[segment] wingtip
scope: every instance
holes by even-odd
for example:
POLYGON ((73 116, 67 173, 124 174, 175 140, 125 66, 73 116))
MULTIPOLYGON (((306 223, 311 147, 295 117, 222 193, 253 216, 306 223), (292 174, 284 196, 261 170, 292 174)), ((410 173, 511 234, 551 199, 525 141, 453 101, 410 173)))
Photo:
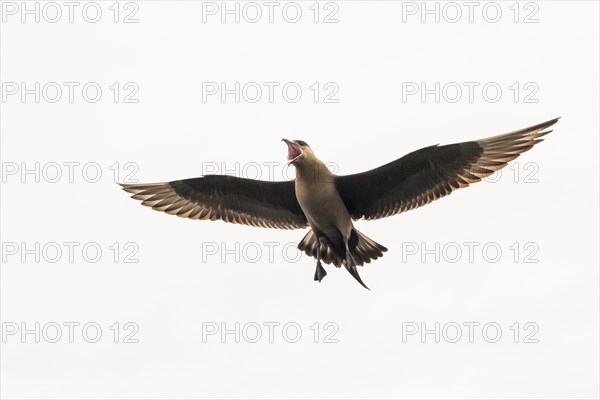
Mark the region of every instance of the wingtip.
POLYGON ((128 193, 131 193, 131 190, 129 185, 128 184, 118 183, 118 185, 122 188, 120 189, 128 193))
POLYGON ((523 135, 527 136, 531 135, 535 135, 536 137, 540 137, 548 134, 554 131, 547 129, 556 124, 561 117, 558 117, 538 124, 515 132, 514 133, 523 135))
POLYGON ((549 128, 556 124, 562 117, 558 117, 553 119, 539 125, 538 125, 541 129, 542 131, 538 133, 540 137, 541 136, 544 136, 554 131, 553 129, 547 130, 545 130, 549 128))
POLYGON ((548 127, 549 127, 557 123, 561 117, 557 117, 557 118, 552 119, 545 122, 539 125, 542 125, 548 127))
POLYGON ((137 184, 119 183, 117 181, 117 183, 121 188, 121 190, 134 195, 136 194, 136 186, 138 186, 137 184))

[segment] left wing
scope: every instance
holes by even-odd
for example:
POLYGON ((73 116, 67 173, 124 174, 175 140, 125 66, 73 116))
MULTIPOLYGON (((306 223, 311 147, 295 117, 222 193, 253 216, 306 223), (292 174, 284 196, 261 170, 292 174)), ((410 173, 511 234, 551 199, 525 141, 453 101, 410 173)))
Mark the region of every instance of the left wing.
POLYGON ((152 184, 121 184, 124 190, 133 194, 132 198, 142 201, 143 205, 151 207, 155 210, 185 218, 205 220, 222 220, 226 222, 262 227, 285 229, 303 228, 307 226, 307 220, 298 203, 295 194, 294 181, 269 182, 222 175, 209 175, 204 177, 152 184))

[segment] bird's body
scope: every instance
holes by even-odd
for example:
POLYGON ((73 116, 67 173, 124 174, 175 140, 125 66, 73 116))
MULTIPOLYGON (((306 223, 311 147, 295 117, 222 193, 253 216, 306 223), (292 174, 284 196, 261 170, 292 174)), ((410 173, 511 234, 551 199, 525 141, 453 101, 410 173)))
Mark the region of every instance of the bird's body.
POLYGON ((310 227, 309 231, 299 244, 299 249, 318 261, 314 279, 320 282, 326 274, 321 262, 342 266, 365 288, 356 267, 380 258, 387 249, 364 235, 354 228, 353 221, 362 218, 368 220, 390 216, 422 206, 487 177, 541 141, 541 137, 550 132, 544 130, 556 123, 555 119, 525 129, 476 141, 440 146, 426 147, 376 169, 355 175, 335 176, 304 141, 284 140, 288 146, 288 161, 297 168, 295 181, 268 182, 218 175, 154 184, 123 184, 123 189, 133 194, 133 198, 156 210, 191 219, 215 220, 264 227, 287 229, 310 227))
POLYGON ((295 182, 295 194, 299 204, 306 217, 309 224, 313 232, 330 236, 334 234, 338 231, 345 235, 349 235, 353 227, 352 220, 340 196, 335 187, 334 176, 329 170, 326 165, 318 160, 313 161, 311 160, 309 165, 303 165, 297 168, 299 172, 295 182))
MULTIPOLYGON (((356 270, 356 262, 352 253, 362 257, 358 260, 361 266, 364 261, 369 262, 370 258, 363 259, 361 254, 356 253, 356 248, 359 243, 359 232, 354 230, 352 219, 348 210, 336 187, 335 176, 324 163, 316 157, 310 148, 306 145, 304 150, 299 149, 305 157, 290 162, 295 162, 297 172, 295 183, 295 195, 311 229, 305 238, 299 245, 300 249, 317 258, 318 262, 325 256, 328 262, 327 254, 330 253, 336 265, 344 264, 350 273, 365 287, 356 270)), ((315 275, 315 280, 320 281, 327 274, 318 263, 315 275)), ((302 141, 293 142, 283 139, 291 147, 298 146, 302 141)), ((387 250, 381 245, 380 250, 387 250)))

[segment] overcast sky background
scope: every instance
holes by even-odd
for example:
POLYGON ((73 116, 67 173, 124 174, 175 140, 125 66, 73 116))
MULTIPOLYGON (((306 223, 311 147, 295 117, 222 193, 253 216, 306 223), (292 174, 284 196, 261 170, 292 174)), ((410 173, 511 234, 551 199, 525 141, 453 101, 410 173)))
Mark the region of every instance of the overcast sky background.
POLYGON ((3 86, 1 109, 2 211, 1 317, 5 336, 1 348, 1 395, 6 398, 366 398, 598 398, 599 34, 598 2, 536 2, 510 9, 512 2, 500 3, 501 16, 495 24, 484 19, 481 2, 468 23, 468 9, 461 5, 462 19, 451 24, 454 10, 440 6, 440 23, 430 15, 421 23, 420 3, 348 1, 320 4, 317 24, 312 2, 301 3, 302 15, 298 23, 287 22, 276 7, 272 24, 261 1, 262 19, 256 23, 206 14, 212 5, 195 2, 141 1, 120 5, 117 24, 111 2, 101 2, 102 17, 96 24, 85 21, 78 7, 70 24, 66 12, 58 22, 25 20, 3 1, 0 73, 3 86), (492 181, 479 183, 423 208, 383 220, 355 224, 360 231, 390 249, 383 258, 359 270, 371 291, 364 290, 342 269, 326 266, 328 274, 321 284, 313 282, 315 262, 293 250, 307 231, 281 231, 177 218, 142 207, 121 191, 114 181, 158 182, 194 177, 210 171, 267 179, 294 175, 285 168, 286 149, 280 138, 303 139, 340 175, 368 170, 425 146, 477 139, 530 126, 562 115, 552 134, 492 181), (263 95, 255 104, 252 84, 236 103, 233 96, 206 95, 212 85, 259 82, 263 95), (37 321, 48 329, 36 344, 34 335, 6 334, 13 327, 33 329, 37 321), (82 336, 81 326, 94 322, 103 330, 98 343, 90 343, 82 336), (440 83, 440 100, 406 92, 425 83, 430 90, 440 83), (81 88, 92 81, 103 93, 95 104, 83 98, 81 88), (207 335, 209 328, 233 328, 240 323, 240 343, 233 336, 207 335), (430 330, 439 322, 441 339, 406 332, 423 324, 430 330), (284 98, 281 88, 288 83, 303 90, 297 103, 284 98), (86 246, 103 250, 99 262, 86 261, 81 249, 86 246), (31 89, 40 81, 40 103, 30 94, 21 100, 21 82, 31 89), (33 169, 40 162, 39 184, 31 173, 22 177, 22 167, 33 169), (39 262, 22 250, 40 244, 39 262), (60 83, 63 97, 53 104, 54 90, 50 82, 60 83), (77 82, 72 103, 63 82, 77 82), (54 338, 53 323, 63 327, 57 344, 46 339, 54 338), (79 323, 69 344, 66 322, 79 323), (263 82, 276 82, 273 103, 263 82), (70 263, 65 242, 78 242, 70 263), (138 343, 123 343, 136 326, 138 343), (471 344, 465 323, 477 323, 471 344), (54 246, 57 242, 63 257, 52 263, 54 246), (77 163, 71 183, 65 163, 77 163), (269 343, 267 323, 275 323, 273 343, 269 343), (489 342, 497 325, 503 330, 496 343, 489 342), (455 325, 462 327, 462 336, 452 344, 455 325), (89 183, 98 165, 102 174, 97 183, 89 183), (296 344, 290 342, 297 326, 303 331, 296 344), (252 344, 256 325, 262 327, 262 337, 252 344), (63 177, 51 184, 58 164, 63 177), (473 82, 473 102, 464 83, 473 82), (471 260, 467 243, 476 242, 471 260), (492 327, 484 336, 481 326, 490 323, 492 327), (495 102, 494 87, 503 90, 495 102), (138 23, 122 23, 127 15, 138 23), (455 101, 457 84, 463 97, 455 101), (115 321, 120 334, 115 344, 115 321))

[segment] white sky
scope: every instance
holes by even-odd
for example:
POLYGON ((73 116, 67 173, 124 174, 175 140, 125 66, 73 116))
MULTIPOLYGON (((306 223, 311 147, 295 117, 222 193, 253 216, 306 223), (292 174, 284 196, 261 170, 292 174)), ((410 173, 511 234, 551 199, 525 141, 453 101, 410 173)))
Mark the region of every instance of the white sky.
POLYGON ((135 11, 136 24, 113 23, 112 3, 101 2, 102 19, 96 24, 86 22, 77 7, 73 22, 20 21, 21 11, 3 8, 0 73, 5 98, 1 104, 2 222, 1 317, 4 331, 23 322, 29 328, 54 322, 64 327, 58 344, 12 334, 1 346, 1 395, 7 398, 208 398, 257 397, 392 398, 598 398, 598 144, 599 74, 598 3, 538 2, 519 6, 518 24, 510 2, 502 3, 500 22, 487 23, 477 7, 473 23, 426 20, 406 13, 422 3, 348 1, 320 7, 319 21, 333 11, 339 23, 313 23, 312 2, 301 3, 302 17, 298 24, 287 23, 276 8, 275 23, 220 22, 218 14, 202 22, 203 2, 137 1, 137 7, 121 5, 118 21, 135 11), (563 116, 547 140, 525 155, 495 183, 483 182, 421 209, 380 221, 355 223, 359 230, 390 249, 383 258, 359 271, 372 292, 364 290, 344 271, 329 266, 322 284, 313 283, 314 259, 290 259, 282 250, 300 241, 306 231, 277 231, 211 222, 188 221, 145 209, 121 192, 113 179, 115 167, 121 181, 130 170, 141 183, 196 177, 212 168, 245 171, 252 177, 258 163, 264 179, 272 162, 279 178, 287 153, 281 137, 306 140, 322 160, 333 163, 340 175, 368 170, 426 145, 477 139, 563 116), (260 83, 265 92, 257 103, 210 96, 202 102, 205 82, 260 83), (454 104, 452 91, 437 104, 431 94, 421 103, 418 93, 403 100, 403 90, 423 82, 430 88, 456 82, 465 92, 454 104), (409 322, 432 327, 462 325, 464 334, 456 344, 447 340, 450 331, 436 344, 432 335, 403 337, 409 322), (78 242, 73 264, 65 252, 57 263, 47 262, 54 252, 21 261, 23 247, 32 248, 44 244, 78 242), (258 344, 217 335, 202 337, 208 325, 234 327, 237 321, 243 327, 263 326, 258 344), (6 93, 21 84, 59 82, 64 96, 54 104, 51 84, 39 102, 6 93), (64 322, 98 323, 104 334, 97 344, 87 343, 76 329, 74 343, 69 343, 64 322), (485 323, 497 323, 503 334, 497 343, 487 343, 480 330, 485 323), (103 89, 97 104, 84 100, 80 88, 91 81, 103 89), (87 262, 80 253, 86 243, 97 243, 103 253, 98 263, 87 262), (299 102, 285 101, 280 88, 290 81, 303 89, 299 102), (103 174, 97 183, 86 182, 80 168, 96 162, 103 174), (289 344, 280 329, 287 322, 301 327, 302 338, 289 344), (136 323, 138 344, 122 343, 126 321, 136 323), (496 103, 486 100, 480 89, 489 83, 503 91, 496 103), (337 343, 324 343, 326 322, 335 323, 337 343), (33 167, 40 162, 40 183, 20 170, 33 167), (265 82, 278 82, 273 103, 268 101, 265 82), (62 179, 51 184, 53 163, 61 165, 62 179), (468 340, 467 322, 478 322, 473 343, 468 340), (68 182, 66 163, 77 163, 73 183, 68 182), (269 321, 278 323, 273 344, 267 338, 269 321), (64 82, 78 82, 72 104, 64 82), (137 248, 138 263, 123 263, 124 256, 137 248), (503 251, 496 263, 482 247, 503 251), (464 82, 477 83, 471 103, 464 82), (113 343, 113 323, 120 322, 119 343, 113 343), (536 343, 523 343, 534 323, 536 343), (239 247, 240 261, 221 250, 239 247), (313 83, 319 82, 320 102, 313 102, 313 83), (334 87, 336 104, 321 101, 334 87), (262 254, 255 263, 246 252, 259 248, 262 254), (471 263, 466 242, 478 243, 471 263), (136 103, 122 102, 137 86, 136 103), (119 102, 113 102, 114 83, 119 82, 119 102), (314 343, 314 322, 320 323, 318 343, 314 343), (539 23, 521 22, 531 12, 539 23), (115 241, 119 243, 118 263, 113 261, 115 241), (439 242, 440 250, 429 256, 422 249, 434 249, 439 242), (519 323, 519 338, 514 342, 514 323, 519 323), (457 246, 463 255, 452 262, 457 246))

